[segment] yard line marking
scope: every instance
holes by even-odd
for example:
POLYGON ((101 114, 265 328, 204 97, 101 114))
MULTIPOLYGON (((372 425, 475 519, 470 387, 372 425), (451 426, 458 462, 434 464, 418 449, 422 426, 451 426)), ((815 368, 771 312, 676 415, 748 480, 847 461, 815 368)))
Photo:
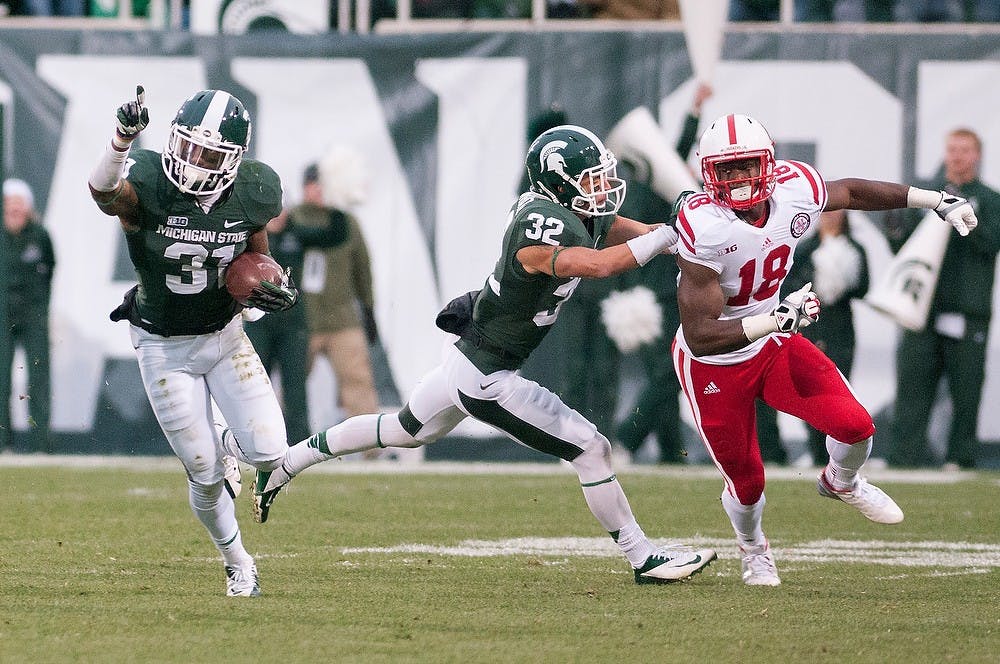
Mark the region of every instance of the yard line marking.
MULTIPOLYGON (((780 562, 858 563, 914 567, 971 568, 982 570, 1000 567, 1000 544, 933 541, 908 542, 836 540, 820 540, 797 543, 793 542, 783 543, 772 539, 770 544, 780 562)), ((613 542, 605 538, 564 537, 560 538, 518 538, 499 540, 465 540, 453 545, 407 543, 386 547, 352 547, 340 549, 344 555, 366 553, 395 554, 431 554, 468 557, 486 557, 526 555, 547 556, 618 557, 622 553, 613 542)), ((731 539, 693 538, 685 542, 687 546, 715 548, 722 559, 738 559, 737 548, 731 539)), ((657 541, 657 545, 678 546, 677 542, 657 541)))
MULTIPOLYGON (((524 476, 569 475, 575 477, 575 470, 566 462, 488 462, 381 460, 346 460, 341 458, 329 463, 323 463, 311 468, 304 476, 324 474, 425 475, 499 475, 524 476)), ((156 472, 178 472, 178 462, 175 456, 79 455, 2 454, 0 458, 0 468, 52 467, 76 469, 87 468, 109 468, 156 472)), ((869 479, 880 482, 915 484, 951 484, 982 477, 981 473, 974 470, 946 471, 933 469, 917 470, 863 468, 864 472, 869 479)), ((626 477, 630 475, 690 479, 722 479, 714 465, 652 465, 616 464, 617 475, 626 477)), ((819 468, 803 469, 767 466, 768 479, 799 480, 815 483, 819 468)))

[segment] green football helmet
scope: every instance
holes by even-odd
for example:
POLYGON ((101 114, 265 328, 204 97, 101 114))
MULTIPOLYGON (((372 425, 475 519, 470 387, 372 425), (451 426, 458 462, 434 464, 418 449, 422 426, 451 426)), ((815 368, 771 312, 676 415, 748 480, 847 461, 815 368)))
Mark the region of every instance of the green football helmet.
POLYGON ((251 122, 249 114, 240 100, 227 92, 218 90, 204 90, 196 93, 182 104, 172 123, 166 146, 161 155, 163 169, 170 182, 183 192, 198 195, 211 195, 225 190, 236 178, 238 167, 249 145, 251 134, 251 122))
POLYGON ((561 125, 543 132, 530 144, 525 162, 531 190, 584 217, 616 214, 625 196, 626 184, 616 176, 617 160, 596 135, 584 128, 572 125, 561 125))

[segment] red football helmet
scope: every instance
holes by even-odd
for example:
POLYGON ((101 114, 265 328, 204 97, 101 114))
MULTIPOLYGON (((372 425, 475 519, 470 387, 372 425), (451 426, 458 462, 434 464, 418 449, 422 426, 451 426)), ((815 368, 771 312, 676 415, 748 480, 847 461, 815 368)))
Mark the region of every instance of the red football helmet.
POLYGON ((714 202, 726 207, 739 210, 748 209, 770 197, 775 187, 775 164, 773 140, 761 124, 748 116, 732 114, 717 119, 702 135, 697 153, 700 160, 705 191, 714 202), (752 169, 756 166, 757 173, 734 177, 725 173, 720 177, 717 167, 721 164, 752 159, 757 164, 747 164, 752 169))

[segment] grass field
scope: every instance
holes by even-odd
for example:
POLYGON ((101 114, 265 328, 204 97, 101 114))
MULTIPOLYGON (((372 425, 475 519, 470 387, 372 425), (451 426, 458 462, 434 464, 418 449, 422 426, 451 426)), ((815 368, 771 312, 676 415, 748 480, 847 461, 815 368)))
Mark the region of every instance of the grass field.
POLYGON ((267 525, 252 523, 246 493, 238 505, 247 548, 258 558, 264 597, 225 598, 222 565, 187 505, 186 485, 178 461, 143 467, 0 466, 0 662, 31 662, 569 662, 602 661, 719 662, 997 662, 1000 650, 1000 473, 872 476, 907 512, 900 526, 873 525, 847 506, 817 497, 810 473, 774 472, 768 485, 765 524, 784 584, 777 588, 745 588, 729 523, 718 501, 722 481, 710 469, 626 470, 619 475, 646 532, 658 541, 681 541, 717 547, 721 558, 692 581, 666 586, 636 586, 625 561, 588 512, 573 475, 557 464, 506 473, 468 472, 426 463, 413 473, 348 463, 326 464, 346 472, 304 474, 276 502, 267 525))

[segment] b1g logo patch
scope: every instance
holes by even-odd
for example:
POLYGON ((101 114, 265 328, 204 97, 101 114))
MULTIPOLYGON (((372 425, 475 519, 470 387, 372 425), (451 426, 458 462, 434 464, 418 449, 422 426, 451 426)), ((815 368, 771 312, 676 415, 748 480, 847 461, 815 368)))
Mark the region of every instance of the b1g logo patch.
POLYGON ((808 229, 811 223, 809 215, 802 213, 797 213, 792 219, 790 226, 790 233, 795 238, 800 238, 808 229))
POLYGON ((189 221, 188 217, 182 216, 167 216, 167 225, 175 227, 186 227, 189 221))

